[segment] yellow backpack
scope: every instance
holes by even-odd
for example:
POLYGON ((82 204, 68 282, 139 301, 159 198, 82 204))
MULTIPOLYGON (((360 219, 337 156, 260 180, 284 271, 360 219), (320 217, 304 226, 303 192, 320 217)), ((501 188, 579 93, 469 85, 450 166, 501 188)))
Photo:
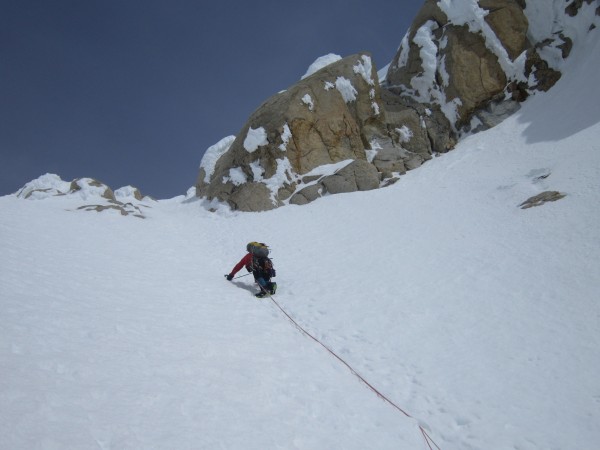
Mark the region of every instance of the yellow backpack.
POLYGON ((276 273, 272 261, 268 257, 269 253, 269 249, 267 245, 263 243, 255 242, 251 242, 247 244, 247 251, 253 255, 251 266, 252 271, 263 274, 268 277, 275 277, 276 273))
POLYGON ((247 244, 247 251, 253 255, 255 256, 262 257, 267 257, 269 253, 269 249, 267 245, 266 244, 253 241, 247 244))

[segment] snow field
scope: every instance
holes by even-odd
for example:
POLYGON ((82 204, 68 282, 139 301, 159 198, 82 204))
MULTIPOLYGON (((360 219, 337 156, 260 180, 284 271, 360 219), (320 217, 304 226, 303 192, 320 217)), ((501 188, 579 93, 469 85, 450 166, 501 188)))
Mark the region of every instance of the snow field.
POLYGON ((9 375, 4 379, 2 416, 6 425, 11 417, 19 417, 16 427, 4 428, 2 433, 6 448, 170 448, 275 448, 279 447, 316 448, 325 445, 333 448, 341 442, 357 448, 378 441, 381 448, 391 448, 391 442, 411 442, 414 423, 402 421, 379 400, 361 388, 358 395, 346 395, 356 385, 353 377, 295 330, 270 305, 261 303, 244 290, 228 284, 221 275, 230 269, 241 250, 232 251, 227 259, 216 243, 206 248, 219 229, 225 237, 228 226, 195 221, 187 226, 165 216, 146 221, 68 212, 39 203, 6 205, 12 219, 2 223, 10 230, 11 265, 2 269, 5 344, 2 359, 9 375), (21 226, 24 214, 31 219, 41 212, 44 219, 21 226), (331 416, 332 406, 344 413, 331 416), (365 420, 365 404, 371 417, 365 420))

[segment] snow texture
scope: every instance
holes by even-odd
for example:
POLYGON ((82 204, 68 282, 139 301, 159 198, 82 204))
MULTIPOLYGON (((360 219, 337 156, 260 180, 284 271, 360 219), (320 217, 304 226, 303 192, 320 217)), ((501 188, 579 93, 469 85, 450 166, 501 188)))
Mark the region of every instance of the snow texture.
POLYGON ((371 104, 372 110, 373 108, 373 113, 374 115, 378 115, 380 114, 380 110, 379 106, 376 102, 372 102, 371 104))
POLYGON ((358 60, 356 65, 353 68, 354 73, 361 76, 365 81, 368 85, 374 86, 375 81, 372 77, 372 62, 370 57, 366 55, 361 55, 361 60, 358 60))
POLYGON ((312 98, 309 94, 305 94, 302 98, 302 102, 306 105, 307 105, 310 111, 313 111, 314 109, 314 103, 312 98))
POLYGON ((124 186, 114 191, 115 199, 119 201, 124 203, 128 202, 137 201, 135 196, 136 192, 139 192, 135 187, 131 186, 124 186))
POLYGON ((342 57, 336 54, 332 53, 325 55, 318 58, 310 65, 307 71, 301 78, 302 79, 306 78, 311 75, 325 67, 338 61, 342 59, 342 57))
POLYGON ((437 47, 434 41, 432 32, 439 27, 435 21, 428 21, 418 29, 413 40, 416 45, 420 48, 420 56, 422 61, 423 73, 414 77, 411 81, 412 88, 416 91, 418 101, 428 101, 435 85, 435 76, 437 68, 437 47))
POLYGON ((292 138, 292 134, 288 124, 286 122, 283 127, 283 132, 281 136, 282 140, 282 144, 278 148, 282 151, 286 151, 287 149, 287 145, 291 138, 292 138))
POLYGON ((248 181, 246 175, 240 167, 234 167, 229 170, 229 175, 224 177, 223 178, 222 183, 225 184, 229 182, 233 183, 236 186, 240 186, 248 181))
POLYGON ((261 181, 263 177, 264 170, 260 164, 260 160, 258 160, 251 163, 250 164, 250 168, 252 172, 253 176, 253 181, 261 181))
MULTIPOLYGON (((535 42, 543 42, 547 40, 555 40, 558 34, 562 33, 576 45, 587 38, 588 31, 592 27, 600 27, 600 17, 595 13, 599 2, 583 2, 580 11, 574 18, 565 14, 565 2, 561 0, 527 0, 525 13, 529 23, 528 34, 531 40, 535 42)), ((545 46, 538 50, 542 58, 553 68, 561 71, 565 62, 562 56, 562 50, 556 47, 560 42, 549 46, 545 46)))
POLYGON ((286 158, 276 159, 277 165, 275 174, 270 178, 263 181, 271 193, 271 200, 276 206, 277 202, 277 196, 279 189, 287 183, 288 184, 295 179, 291 164, 286 156, 286 158))
POLYGON ((349 80, 344 77, 337 77, 335 84, 336 88, 341 95, 345 102, 348 103, 355 101, 357 97, 358 92, 357 91, 352 84, 350 80, 349 80))
POLYGON ((267 135, 266 130, 262 127, 254 129, 250 126, 247 135, 243 143, 244 148, 250 153, 252 153, 257 150, 260 146, 264 146, 268 144, 267 135))
POLYGON ((209 147, 205 152, 201 160, 200 166, 205 172, 204 182, 209 183, 214 171, 217 162, 222 155, 228 151, 235 139, 235 136, 231 135, 222 139, 217 143, 209 147))
POLYGON ((82 178, 75 181, 77 189, 70 193, 73 196, 75 196, 87 201, 102 198, 109 186, 99 183, 91 178, 82 178))
POLYGON ((380 82, 380 85, 384 84, 386 80, 388 71, 390 67, 391 63, 385 66, 377 72, 378 74, 378 78, 380 82))
POLYGON ((69 192, 71 183, 62 180, 58 175, 47 173, 34 180, 30 181, 17 192, 16 195, 21 198, 26 198, 35 200, 47 198, 59 194, 65 194, 69 192))
POLYGON ((399 135, 400 141, 401 143, 408 142, 412 139, 413 135, 413 133, 410 128, 409 128, 405 125, 400 128, 396 128, 395 130, 399 135))
POLYGON ((396 67, 397 68, 401 68, 406 66, 408 62, 410 48, 409 41, 409 35, 410 31, 406 33, 401 42, 399 50, 400 50, 400 53, 396 67))

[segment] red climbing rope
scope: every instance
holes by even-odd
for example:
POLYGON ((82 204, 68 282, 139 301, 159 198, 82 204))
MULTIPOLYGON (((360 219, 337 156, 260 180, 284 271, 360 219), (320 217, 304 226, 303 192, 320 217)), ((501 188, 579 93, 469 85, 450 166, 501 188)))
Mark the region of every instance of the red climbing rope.
MULTIPOLYGON (((268 296, 274 304, 291 322, 299 331, 309 338, 314 341, 330 353, 334 357, 349 369, 351 373, 355 376, 381 399, 387 403, 407 417, 413 419, 413 417, 377 389, 362 376, 348 363, 329 347, 317 338, 307 331, 294 320, 280 305, 271 295, 267 293, 268 296)), ((427 445, 429 450, 433 450, 435 448, 442 450, 433 440, 426 431, 419 423, 419 428, 427 445)))

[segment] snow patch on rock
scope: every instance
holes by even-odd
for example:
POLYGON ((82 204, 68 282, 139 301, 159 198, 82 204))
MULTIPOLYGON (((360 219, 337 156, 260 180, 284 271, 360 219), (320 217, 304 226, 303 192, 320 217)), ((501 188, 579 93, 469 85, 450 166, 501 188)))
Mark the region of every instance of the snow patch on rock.
MULTIPOLYGON (((457 106, 461 105, 462 101, 458 98, 448 102, 445 93, 439 89, 436 80, 436 75, 439 67, 443 66, 438 60, 438 48, 434 40, 433 31, 439 28, 438 24, 434 21, 429 20, 418 29, 413 40, 416 45, 421 49, 419 51, 422 62, 423 72, 411 79, 412 92, 407 92, 407 94, 413 97, 417 102, 424 103, 433 102, 439 104, 442 111, 449 120, 451 124, 455 124, 458 118, 457 106)), ((443 68, 441 74, 442 80, 449 79, 449 75, 444 76, 445 68, 443 68)))
POLYGON ((286 151, 287 149, 287 145, 291 138, 292 138, 292 134, 288 124, 286 122, 283 127, 283 132, 281 135, 282 140, 282 144, 278 148, 282 151, 286 151))
POLYGON ((342 57, 336 54, 331 53, 326 55, 325 55, 318 58, 310 65, 306 73, 300 79, 304 79, 315 73, 325 67, 338 61, 342 59, 342 57))
POLYGON ((348 103, 355 101, 357 97, 358 92, 357 91, 352 84, 350 80, 349 80, 344 77, 337 77, 335 84, 336 88, 340 93, 345 102, 348 103))
POLYGON ((264 169, 262 167, 260 163, 261 162, 257 160, 249 164, 251 170, 253 175, 253 180, 256 181, 261 181, 263 178, 264 169))
POLYGON ((306 105, 307 105, 309 110, 312 111, 314 110, 314 103, 312 98, 309 94, 305 94, 302 98, 302 102, 306 105))
POLYGON ((71 184, 70 182, 63 181, 58 175, 47 173, 25 184, 15 195, 19 198, 37 200, 59 195, 63 195, 69 192, 71 184))
POLYGON ((405 35, 402 40, 400 46, 400 53, 398 61, 396 68, 400 68, 406 66, 408 62, 410 46, 409 43, 409 37, 410 29, 405 35))
POLYGON ((224 177, 222 181, 224 185, 228 182, 232 182, 235 186, 239 186, 247 182, 247 176, 240 167, 234 167, 229 170, 229 175, 224 177))
POLYGON ((361 76, 368 84, 372 86, 375 84, 375 80, 372 77, 372 62, 370 57, 366 55, 362 55, 361 58, 353 68, 354 73, 361 76))
POLYGON ((400 128, 396 128, 395 130, 398 134, 400 143, 403 143, 408 142, 412 139, 413 135, 413 134, 412 130, 405 125, 404 125, 400 128))
POLYGON ((289 159, 286 157, 281 159, 276 159, 277 167, 275 173, 272 177, 262 180, 271 193, 270 198, 273 204, 277 205, 277 197, 279 189, 297 177, 295 176, 289 159))
POLYGON ((142 198, 140 191, 136 187, 129 185, 130 186, 125 186, 118 189, 114 191, 115 199, 119 201, 124 203, 129 202, 133 202, 137 200, 141 200, 142 198))
POLYGON ((200 167, 205 173, 204 182, 209 183, 214 171, 217 162, 221 156, 227 152, 235 140, 235 136, 231 135, 222 139, 218 142, 207 149, 201 160, 200 167))
POLYGON ((435 88, 435 76, 437 68, 437 59, 438 49, 434 41, 433 34, 433 30, 438 29, 438 24, 430 20, 418 29, 413 40, 416 45, 421 49, 419 51, 422 62, 423 72, 412 78, 411 83, 416 99, 421 102, 426 102, 430 100, 430 96, 435 88))
POLYGON ((244 148, 250 153, 252 153, 258 149, 261 146, 267 145, 268 143, 266 130, 262 126, 254 130, 251 126, 248 131, 247 135, 243 143, 244 148))

